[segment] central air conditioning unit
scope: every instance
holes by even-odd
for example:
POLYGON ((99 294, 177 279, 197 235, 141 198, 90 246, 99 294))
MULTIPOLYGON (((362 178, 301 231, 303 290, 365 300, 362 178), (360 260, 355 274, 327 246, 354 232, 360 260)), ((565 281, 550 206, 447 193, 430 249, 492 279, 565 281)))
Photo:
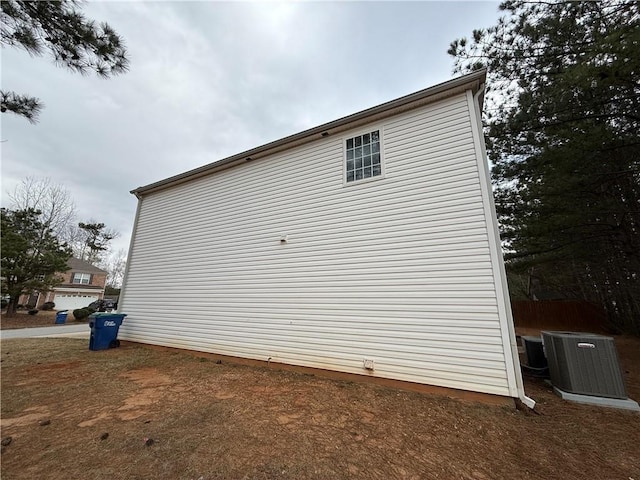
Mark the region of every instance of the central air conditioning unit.
POLYGON ((548 366, 548 362, 545 356, 541 337, 527 336, 522 336, 521 339, 527 361, 527 366, 536 369, 546 369, 548 366))
POLYGON ((542 336, 549 367, 549 372, 553 386, 565 392, 576 394, 621 399, 627 398, 624 382, 613 338, 605 336, 587 333, 543 331, 542 336))

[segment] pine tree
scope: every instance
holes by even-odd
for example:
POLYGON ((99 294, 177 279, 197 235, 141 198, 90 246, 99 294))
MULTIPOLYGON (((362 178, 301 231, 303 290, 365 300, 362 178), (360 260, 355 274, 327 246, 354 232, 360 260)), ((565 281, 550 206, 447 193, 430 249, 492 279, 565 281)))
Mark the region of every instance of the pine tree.
POLYGON ((83 233, 83 237, 81 249, 80 258, 92 264, 98 264, 103 260, 102 256, 109 248, 109 242, 119 236, 119 233, 111 229, 107 229, 104 223, 85 223, 81 222, 77 225, 83 233))
POLYGON ((38 219, 41 212, 31 209, 13 211, 1 208, 1 263, 2 291, 11 297, 6 314, 10 316, 14 314, 20 295, 39 291, 45 291, 58 284, 62 280, 56 274, 68 270, 67 261, 71 255, 71 249, 65 244, 61 244, 51 232, 38 219))
POLYGON ((489 72, 486 129, 496 200, 509 267, 514 272, 532 271, 547 284, 569 296, 600 302, 605 307, 614 326, 619 330, 640 334, 640 68, 640 3, 631 1, 589 2, 539 2, 507 1, 499 7, 507 14, 492 28, 474 31, 472 40, 460 39, 453 42, 448 52, 455 58, 455 71, 464 72, 487 66, 489 72))
MULTIPOLYGON (((30 1, 2 0, 0 18, 0 37, 2 44, 23 49, 33 56, 42 55, 46 50, 50 53, 56 65, 66 67, 83 75, 91 71, 105 78, 128 71, 129 62, 122 38, 106 23, 97 23, 86 18, 80 11, 79 2, 71 0, 34 2, 30 1)), ((18 114, 35 123, 43 105, 39 99, 10 91, 0 90, 0 111, 18 114)))

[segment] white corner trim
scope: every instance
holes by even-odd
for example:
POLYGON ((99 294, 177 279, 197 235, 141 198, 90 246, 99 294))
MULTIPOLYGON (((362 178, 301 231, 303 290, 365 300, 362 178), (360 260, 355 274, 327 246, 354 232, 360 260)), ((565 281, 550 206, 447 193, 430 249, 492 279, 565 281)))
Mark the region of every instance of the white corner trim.
MULTIPOLYGON (((142 197, 136 195, 137 201, 137 205, 136 210, 129 247, 127 255, 127 259, 121 287, 120 294, 118 298, 118 307, 122 304, 126 290, 126 286, 129 272, 136 234, 137 234, 137 229, 139 218, 141 211, 142 197)), ((119 307, 117 310, 118 313, 122 313, 119 307)))
POLYGON ((517 397, 532 410, 537 402, 526 396, 520 366, 518 351, 508 290, 505 266, 502 254, 497 217, 491 185, 486 148, 482 131, 482 124, 478 98, 484 91, 483 84, 474 96, 470 89, 466 92, 470 115, 480 182, 482 193, 494 278, 503 346, 505 350, 505 360, 509 389, 512 396, 517 397), (506 352, 507 347, 510 351, 511 356, 506 352))

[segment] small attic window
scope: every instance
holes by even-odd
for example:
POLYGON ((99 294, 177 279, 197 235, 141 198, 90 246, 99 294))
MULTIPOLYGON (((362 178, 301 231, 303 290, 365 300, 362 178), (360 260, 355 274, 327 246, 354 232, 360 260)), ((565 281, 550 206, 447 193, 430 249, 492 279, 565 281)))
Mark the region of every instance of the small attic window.
POLYGON ((367 133, 346 139, 345 150, 345 175, 346 183, 355 182, 383 175, 382 174, 381 147, 380 142, 380 130, 374 130, 367 133))
POLYGON ((91 275, 87 273, 74 273, 72 281, 73 284, 88 284, 90 283, 91 275))

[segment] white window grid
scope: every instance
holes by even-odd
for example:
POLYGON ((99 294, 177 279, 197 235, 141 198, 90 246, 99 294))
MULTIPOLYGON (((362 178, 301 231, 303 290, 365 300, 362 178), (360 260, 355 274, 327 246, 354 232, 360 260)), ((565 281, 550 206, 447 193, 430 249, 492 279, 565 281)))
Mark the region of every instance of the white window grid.
POLYGON ((345 139, 345 183, 351 183, 383 175, 382 162, 380 129, 375 129, 362 134, 345 139))
POLYGON ((74 273, 72 281, 72 283, 77 284, 89 284, 90 282, 91 275, 86 273, 74 273))

